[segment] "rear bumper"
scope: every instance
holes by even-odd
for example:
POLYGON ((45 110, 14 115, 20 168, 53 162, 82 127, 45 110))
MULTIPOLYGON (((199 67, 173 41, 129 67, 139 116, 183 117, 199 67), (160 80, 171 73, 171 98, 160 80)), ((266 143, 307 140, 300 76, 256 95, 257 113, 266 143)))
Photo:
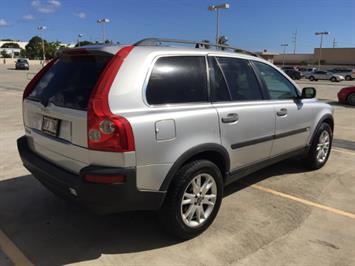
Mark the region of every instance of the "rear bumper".
POLYGON ((110 213, 137 210, 155 210, 160 208, 165 197, 165 192, 158 192, 138 191, 136 184, 136 172, 135 168, 117 168, 94 166, 89 166, 82 169, 79 175, 71 173, 42 158, 33 152, 29 147, 26 136, 17 139, 19 153, 24 166, 46 187, 51 191, 61 197, 78 203, 96 213, 110 213), (123 184, 112 185, 97 184, 86 182, 83 177, 84 174, 103 175, 124 175, 127 181, 123 184))

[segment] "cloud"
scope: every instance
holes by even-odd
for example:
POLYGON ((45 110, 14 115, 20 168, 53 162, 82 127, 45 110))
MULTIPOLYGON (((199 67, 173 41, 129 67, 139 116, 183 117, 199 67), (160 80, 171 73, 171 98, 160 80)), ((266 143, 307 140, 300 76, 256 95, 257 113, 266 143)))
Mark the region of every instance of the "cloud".
POLYGON ((35 18, 33 15, 29 14, 25 15, 22 17, 23 20, 28 21, 34 20, 35 18))
POLYGON ((61 2, 58 0, 49 0, 45 1, 39 0, 32 0, 31 4, 38 12, 43 13, 52 13, 56 11, 61 5, 61 2))
POLYGON ((81 19, 85 19, 87 16, 85 12, 77 12, 79 13, 75 13, 73 14, 81 19))
POLYGON ((9 26, 8 22, 6 20, 1 18, 0 21, 0 27, 4 27, 9 26))

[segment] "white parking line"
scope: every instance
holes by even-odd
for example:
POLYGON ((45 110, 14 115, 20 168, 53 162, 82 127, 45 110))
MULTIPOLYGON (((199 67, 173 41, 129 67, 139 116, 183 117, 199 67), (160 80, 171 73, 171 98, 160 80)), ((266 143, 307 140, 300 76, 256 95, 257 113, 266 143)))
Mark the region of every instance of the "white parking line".
POLYGON ((351 155, 355 156, 355 152, 344 150, 336 148, 332 148, 332 151, 334 151, 342 153, 351 155))
POLYGON ((32 266, 34 265, 19 249, 5 234, 1 229, 0 232, 0 247, 4 254, 11 260, 14 265, 23 266, 32 266))

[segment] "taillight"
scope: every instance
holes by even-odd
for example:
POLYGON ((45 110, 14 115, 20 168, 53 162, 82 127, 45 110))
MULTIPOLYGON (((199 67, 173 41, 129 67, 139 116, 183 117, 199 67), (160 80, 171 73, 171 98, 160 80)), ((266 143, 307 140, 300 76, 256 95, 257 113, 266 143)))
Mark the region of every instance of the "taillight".
POLYGON ((125 118, 116 115, 112 113, 109 107, 108 100, 109 91, 118 71, 124 60, 133 48, 133 46, 127 46, 118 51, 118 53, 112 58, 103 71, 94 89, 90 98, 88 112, 88 148, 94 150, 120 152, 134 151, 135 149, 133 133, 130 123, 125 118))
POLYGON ((30 95, 30 94, 33 90, 39 81, 49 69, 55 62, 58 59, 56 58, 54 59, 53 59, 40 70, 33 78, 28 84, 25 89, 23 95, 23 99, 24 99, 30 95))
POLYGON ((125 183, 125 176, 117 175, 113 176, 109 176, 91 175, 85 175, 84 177, 87 182, 105 184, 121 184, 125 183))

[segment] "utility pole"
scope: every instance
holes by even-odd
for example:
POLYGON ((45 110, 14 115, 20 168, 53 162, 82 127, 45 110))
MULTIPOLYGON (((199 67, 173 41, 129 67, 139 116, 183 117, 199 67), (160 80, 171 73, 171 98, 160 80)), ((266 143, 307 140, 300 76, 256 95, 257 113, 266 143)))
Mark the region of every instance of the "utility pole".
POLYGON ((327 35, 330 33, 325 31, 323 32, 315 32, 315 35, 318 36, 320 35, 321 36, 320 41, 320 46, 318 60, 318 70, 320 70, 321 60, 321 54, 323 39, 323 35, 327 35))
POLYGON ((333 38, 332 47, 335 48, 336 48, 337 44, 336 40, 337 39, 333 38))
POLYGON ((46 31, 46 26, 40 26, 38 27, 37 28, 37 29, 39 32, 40 37, 42 41, 42 53, 43 57, 42 66, 44 66, 45 62, 45 50, 44 41, 43 34, 40 33, 43 32, 45 29, 46 31))
POLYGON ((216 11, 217 15, 216 20, 217 18, 216 25, 216 45, 218 45, 219 39, 219 9, 229 9, 230 5, 231 4, 225 3, 224 4, 216 5, 212 5, 208 7, 208 10, 211 11, 216 11))
POLYGON ((282 65, 284 68, 285 62, 285 57, 286 49, 288 45, 289 44, 282 44, 279 46, 283 47, 283 61, 282 65))
POLYGON ((298 30, 296 29, 297 30, 293 33, 292 34, 292 42, 294 46, 293 53, 294 55, 296 52, 297 42, 297 38, 298 30))

